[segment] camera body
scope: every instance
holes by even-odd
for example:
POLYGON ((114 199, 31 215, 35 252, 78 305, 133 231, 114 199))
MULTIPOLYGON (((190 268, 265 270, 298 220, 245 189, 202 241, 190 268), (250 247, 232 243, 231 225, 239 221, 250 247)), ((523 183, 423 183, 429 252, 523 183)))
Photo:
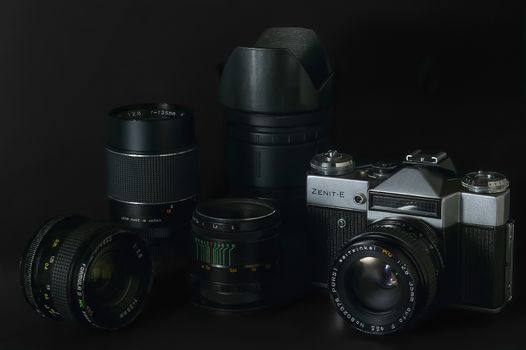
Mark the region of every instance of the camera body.
POLYGON ((311 162, 312 170, 307 173, 307 202, 311 231, 309 235, 310 256, 313 260, 312 277, 315 284, 327 285, 330 268, 345 244, 367 230, 368 225, 386 219, 394 218, 399 221, 416 220, 423 222, 435 232, 441 268, 437 295, 441 302, 491 312, 498 312, 512 297, 512 280, 514 223, 510 218, 510 196, 509 183, 505 177, 498 173, 481 171, 468 174, 462 178, 457 177, 454 165, 447 154, 425 155, 418 151, 409 154, 400 165, 380 163, 355 168, 351 156, 332 151, 324 154, 316 155, 311 162))

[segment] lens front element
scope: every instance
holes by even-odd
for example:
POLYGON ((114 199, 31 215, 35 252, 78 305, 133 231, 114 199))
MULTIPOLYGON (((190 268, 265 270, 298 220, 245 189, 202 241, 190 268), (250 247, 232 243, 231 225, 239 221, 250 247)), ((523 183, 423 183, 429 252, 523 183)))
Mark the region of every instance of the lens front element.
POLYGON ((140 313, 148 295, 153 277, 152 262, 146 244, 139 236, 112 224, 93 222, 81 217, 65 217, 51 220, 40 229, 30 243, 21 262, 21 281, 26 298, 36 311, 47 317, 74 321, 93 327, 105 329, 116 329, 121 328, 132 322, 140 313))
POLYGON ((365 257, 354 263, 349 269, 345 277, 345 281, 348 290, 352 291, 356 300, 364 307, 374 312, 383 312, 388 311, 400 302, 401 297, 397 274, 394 267, 387 262, 375 257, 365 257))
POLYGON ((333 301, 339 314, 357 330, 370 334, 379 335, 397 332, 413 325, 426 313, 434 301, 437 285, 437 278, 442 268, 442 262, 437 246, 436 234, 428 225, 416 220, 405 219, 385 219, 369 226, 367 232, 353 238, 338 254, 331 269, 329 279, 329 289, 333 301))

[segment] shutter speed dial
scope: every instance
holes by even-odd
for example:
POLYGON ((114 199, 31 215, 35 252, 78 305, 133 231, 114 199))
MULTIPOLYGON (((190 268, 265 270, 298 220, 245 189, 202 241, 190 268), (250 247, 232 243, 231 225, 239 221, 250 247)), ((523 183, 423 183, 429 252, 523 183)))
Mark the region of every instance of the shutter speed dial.
POLYGON ((462 180, 462 186, 471 192, 488 194, 499 193, 503 192, 507 190, 509 186, 509 182, 507 178, 502 174, 496 172, 479 170, 478 172, 473 172, 466 174, 462 180))

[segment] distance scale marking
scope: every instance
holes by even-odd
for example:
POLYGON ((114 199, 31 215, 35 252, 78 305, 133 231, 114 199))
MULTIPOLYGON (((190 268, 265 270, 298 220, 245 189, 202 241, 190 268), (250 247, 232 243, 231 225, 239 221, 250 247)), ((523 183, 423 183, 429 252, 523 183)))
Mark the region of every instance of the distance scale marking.
POLYGON ((232 243, 218 243, 210 241, 206 241, 196 237, 195 239, 196 249, 196 254, 197 260, 205 263, 211 265, 218 267, 230 267, 232 259, 232 254, 236 249, 236 244, 232 243))
POLYGON ((231 273, 236 273, 241 269, 250 271, 251 272, 256 272, 262 269, 270 269, 273 265, 270 263, 244 265, 240 267, 233 266, 232 259, 237 249, 237 245, 234 243, 220 243, 204 240, 196 237, 194 238, 196 249, 196 260, 202 262, 201 268, 208 271, 212 268, 220 268, 227 269, 231 273))

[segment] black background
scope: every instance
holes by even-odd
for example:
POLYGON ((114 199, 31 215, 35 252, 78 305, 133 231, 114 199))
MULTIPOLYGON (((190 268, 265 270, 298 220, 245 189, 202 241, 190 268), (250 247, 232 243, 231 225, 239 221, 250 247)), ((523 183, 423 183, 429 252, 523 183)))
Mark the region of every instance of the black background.
POLYGON ((384 349, 420 347, 437 348, 464 346, 484 348, 520 349, 526 346, 522 330, 526 323, 524 283, 520 280, 525 261, 520 253, 526 242, 521 234, 525 187, 521 174, 525 148, 523 120, 525 20, 523 4, 501 1, 486 2, 382 0, 366 1, 248 1, 175 0, 165 1, 56 1, 2 0, 0 7, 0 192, 1 196, 0 289, 0 349, 121 348, 137 349, 188 348, 315 348, 384 349), (201 198, 221 196, 225 191, 225 119, 217 100, 218 66, 236 45, 250 45, 268 26, 304 26, 317 30, 336 68, 338 83, 337 101, 332 114, 331 139, 338 148, 353 154, 358 161, 399 156, 414 148, 448 151, 462 172, 483 168, 505 172, 512 181, 512 214, 517 220, 518 256, 516 302, 501 315, 491 316, 458 311, 442 311, 416 331, 395 338, 373 339, 354 334, 338 320, 326 296, 312 297, 274 312, 245 316, 214 315, 191 307, 167 296, 165 308, 152 308, 133 327, 114 334, 87 331, 68 324, 42 320, 26 305, 17 286, 17 260, 34 229, 48 217, 63 213, 78 213, 102 219, 106 212, 104 170, 106 111, 115 106, 136 102, 165 101, 188 105, 195 111, 200 149, 201 198))

